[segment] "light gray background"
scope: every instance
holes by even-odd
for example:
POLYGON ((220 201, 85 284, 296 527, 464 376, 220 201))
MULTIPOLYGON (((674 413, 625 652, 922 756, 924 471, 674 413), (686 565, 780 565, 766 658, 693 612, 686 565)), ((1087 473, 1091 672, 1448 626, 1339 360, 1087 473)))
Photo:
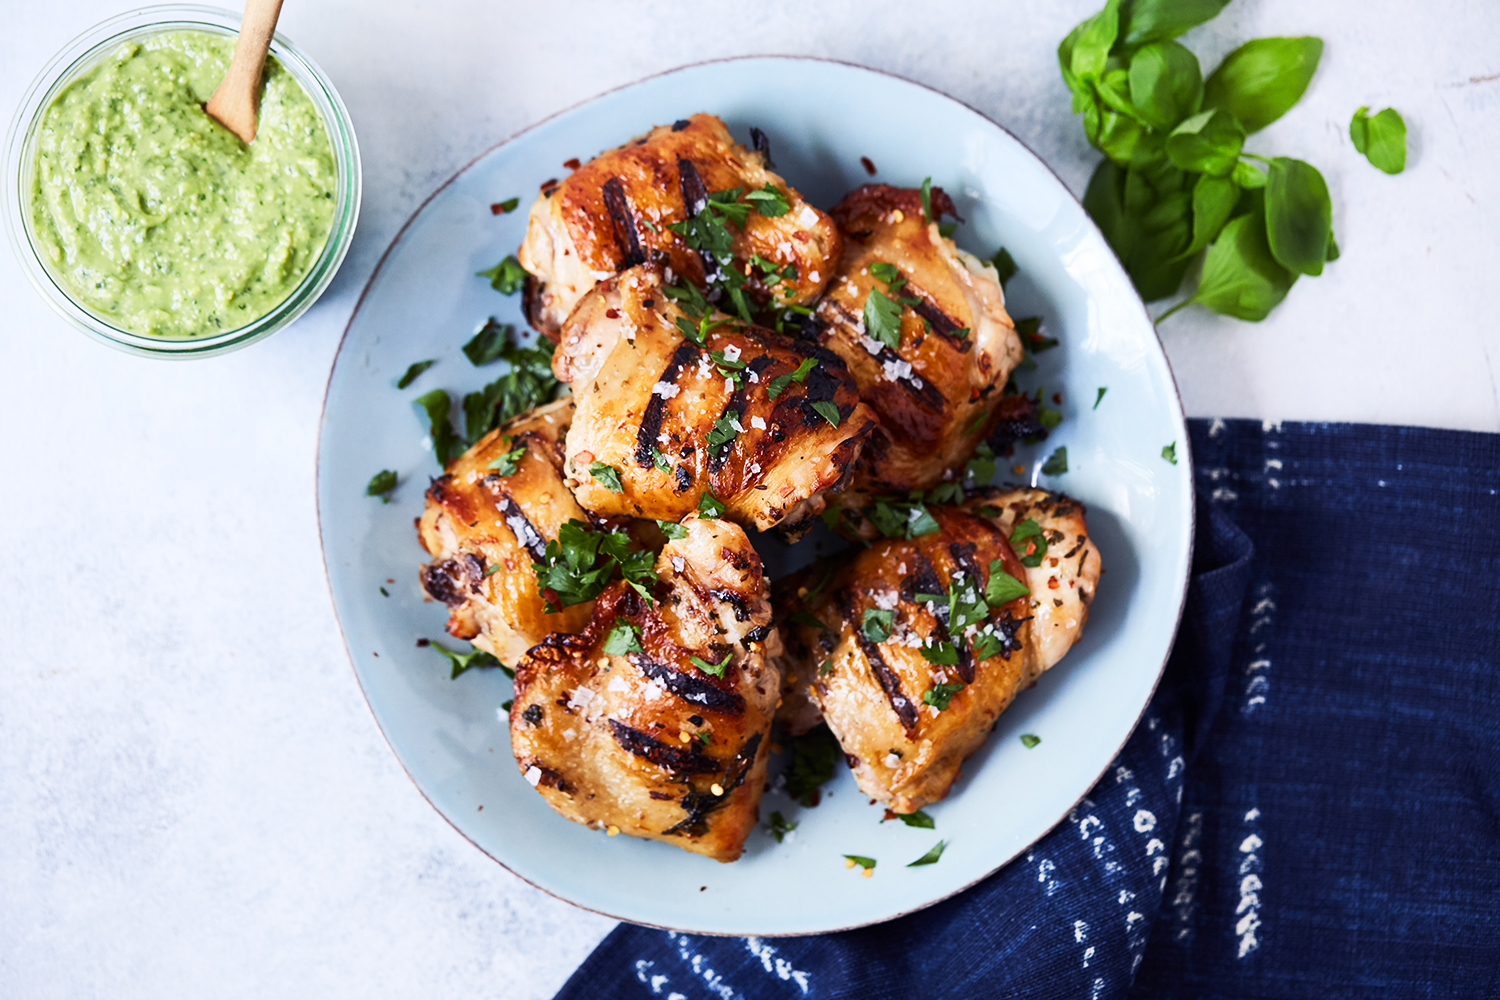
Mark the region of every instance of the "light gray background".
MULTIPOLYGON (((314 458, 324 382, 354 300, 394 232, 435 185, 499 139, 596 93, 682 63, 741 53, 806 53, 870 64, 945 90, 1007 126, 1080 192, 1094 164, 1056 71, 1055 44, 1098 0, 924 3, 668 3, 289 0, 281 27, 331 75, 351 110, 364 155, 364 206, 352 251, 329 292, 299 323, 264 343, 222 359, 172 364, 125 357, 85 339, 52 315, 7 253, 0 254, 0 759, 0 997, 549 997, 612 924, 533 890, 475 851, 428 806, 398 767, 365 708, 339 640, 321 567, 314 502, 314 458)), ((1328 45, 1304 101, 1249 143, 1253 151, 1308 158, 1329 180, 1342 258, 1316 280, 1303 279, 1267 322, 1248 325, 1189 308, 1161 330, 1190 415, 1372 421, 1500 431, 1500 328, 1490 306, 1500 270, 1500 7, 1491 0, 1235 0, 1226 14, 1186 38, 1208 68, 1243 39, 1270 34, 1319 34, 1328 45), (1392 179, 1353 152, 1346 123, 1359 105, 1398 107, 1410 126, 1408 171, 1392 179)), ((0 112, 9 115, 37 70, 78 31, 133 5, 99 2, 8 3, 0 47, 0 112)))

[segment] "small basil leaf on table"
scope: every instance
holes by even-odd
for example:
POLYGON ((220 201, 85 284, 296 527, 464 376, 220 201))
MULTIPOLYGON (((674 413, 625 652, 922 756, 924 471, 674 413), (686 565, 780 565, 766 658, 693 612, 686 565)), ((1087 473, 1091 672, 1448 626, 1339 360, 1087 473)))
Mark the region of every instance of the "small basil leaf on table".
POLYGON ((1137 51, 1131 59, 1128 73, 1130 100, 1151 126, 1168 131, 1185 118, 1197 112, 1201 103, 1203 90, 1201 71, 1197 58, 1190 50, 1176 42, 1165 41, 1147 45, 1137 51))
POLYGON ((1284 299, 1297 276, 1278 263, 1268 247, 1264 217, 1257 214, 1237 216, 1227 224, 1206 255, 1198 289, 1191 299, 1220 313, 1251 321, 1259 321, 1284 299))
POLYGON ((1327 243, 1331 229, 1331 204, 1326 184, 1320 173, 1307 162, 1278 156, 1271 161, 1265 192, 1266 227, 1269 247, 1276 260, 1289 270, 1314 276, 1321 275, 1327 254, 1327 243))
POLYGON ((1391 175, 1399 174, 1404 170, 1406 155, 1406 127, 1400 114, 1392 108, 1387 108, 1372 117, 1367 116, 1368 107, 1361 107, 1354 115, 1350 124, 1350 136, 1357 151, 1366 156, 1372 165, 1391 175))
POLYGON ((1128 48, 1173 38, 1192 28, 1217 16, 1230 0, 1126 0, 1120 10, 1120 28, 1124 44, 1128 48))
POLYGON ((1321 56, 1322 40, 1315 37, 1278 37, 1251 40, 1229 54, 1205 82, 1203 107, 1222 109, 1238 120, 1247 132, 1255 132, 1270 124, 1295 105, 1307 88, 1321 56))
POLYGON ((1210 109, 1197 114, 1179 124, 1166 139, 1166 151, 1173 164, 1185 171, 1221 176, 1229 175, 1233 170, 1241 152, 1246 132, 1233 115, 1220 110, 1210 109))

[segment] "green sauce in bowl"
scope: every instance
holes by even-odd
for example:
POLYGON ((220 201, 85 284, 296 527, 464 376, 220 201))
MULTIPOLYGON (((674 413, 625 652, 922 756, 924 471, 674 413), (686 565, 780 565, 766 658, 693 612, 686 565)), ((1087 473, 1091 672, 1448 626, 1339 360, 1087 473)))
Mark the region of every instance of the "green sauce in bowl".
POLYGON ((317 109, 301 85, 272 58, 266 62, 256 139, 247 146, 201 109, 224 75, 234 48, 232 36, 180 30, 130 42, 67 86, 45 111, 37 133, 32 205, 35 245, 48 269, 82 307, 126 331, 164 338, 204 337, 244 327, 286 300, 313 266, 330 234, 338 177, 328 135, 317 109))

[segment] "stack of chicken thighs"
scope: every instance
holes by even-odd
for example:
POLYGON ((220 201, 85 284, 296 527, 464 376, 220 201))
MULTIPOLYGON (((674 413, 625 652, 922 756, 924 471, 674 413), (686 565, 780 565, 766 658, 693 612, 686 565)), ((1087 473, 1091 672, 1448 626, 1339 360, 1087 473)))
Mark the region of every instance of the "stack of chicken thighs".
POLYGON ((899 814, 941 800, 1008 704, 1078 640, 1102 568, 1077 501, 1035 488, 956 487, 979 446, 1007 455, 1016 437, 1038 432, 1034 401, 1006 385, 1024 355, 994 267, 957 248, 938 226, 954 206, 944 193, 871 184, 852 191, 828 213, 807 204, 775 171, 763 134, 737 145, 720 119, 700 113, 601 154, 537 197, 520 251, 528 321, 554 344, 553 372, 572 392, 485 436, 432 483, 418 535, 433 561, 421 571, 426 592, 450 607, 449 631, 515 667, 510 739, 520 772, 560 815, 599 830, 665 841, 721 861, 737 860, 757 819, 775 723, 791 736, 826 723, 840 744, 862 792, 899 814), (536 576, 563 533, 624 539, 648 574, 612 580, 592 600, 565 606, 536 576), (796 541, 819 518, 860 545, 773 584, 746 529, 796 541), (867 329, 867 300, 876 291, 888 318, 882 330, 867 329))

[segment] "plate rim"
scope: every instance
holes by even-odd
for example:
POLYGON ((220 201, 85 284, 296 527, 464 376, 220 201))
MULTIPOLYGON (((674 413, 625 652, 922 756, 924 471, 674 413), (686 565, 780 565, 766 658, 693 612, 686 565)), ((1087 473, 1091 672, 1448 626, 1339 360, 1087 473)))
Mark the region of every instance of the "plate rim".
MULTIPOLYGON (((406 776, 427 804, 467 842, 510 874, 551 897, 573 906, 620 922, 660 930, 714 937, 745 937, 744 932, 701 930, 627 918, 563 896, 517 871, 468 835, 422 788, 381 724, 358 671, 335 596, 325 540, 321 485, 324 432, 332 381, 354 322, 387 261, 415 221, 438 196, 475 165, 500 148, 518 140, 552 120, 609 96, 655 79, 710 65, 763 60, 781 60, 828 64, 880 75, 918 88, 968 110, 1012 140, 1050 174, 1124 272, 1124 265, 1089 213, 1050 164, 1011 131, 979 109, 935 87, 891 71, 847 60, 803 54, 762 53, 720 57, 681 64, 601 91, 547 115, 493 143, 462 164, 417 205, 394 234, 373 267, 349 315, 330 364, 319 414, 319 435, 314 457, 314 494, 320 554, 333 617, 356 684, 379 733, 406 776)), ((755 937, 803 937, 844 932, 894 921, 929 908, 965 892, 1019 860, 1025 852, 1056 829, 1102 779, 1140 725, 1158 689, 1180 629, 1191 582, 1197 523, 1195 491, 1190 486, 1187 504, 1185 566, 1171 634, 1146 697, 1129 729, 1099 771, 1062 813, 1008 859, 967 882, 916 906, 869 920, 817 930, 758 932, 755 937)), ((1131 282, 1131 297, 1151 328, 1164 363, 1171 392, 1168 402, 1185 431, 1187 419, 1175 373, 1161 338, 1145 304, 1131 282)), ((1196 482, 1190 446, 1179 457, 1189 484, 1196 482)))

